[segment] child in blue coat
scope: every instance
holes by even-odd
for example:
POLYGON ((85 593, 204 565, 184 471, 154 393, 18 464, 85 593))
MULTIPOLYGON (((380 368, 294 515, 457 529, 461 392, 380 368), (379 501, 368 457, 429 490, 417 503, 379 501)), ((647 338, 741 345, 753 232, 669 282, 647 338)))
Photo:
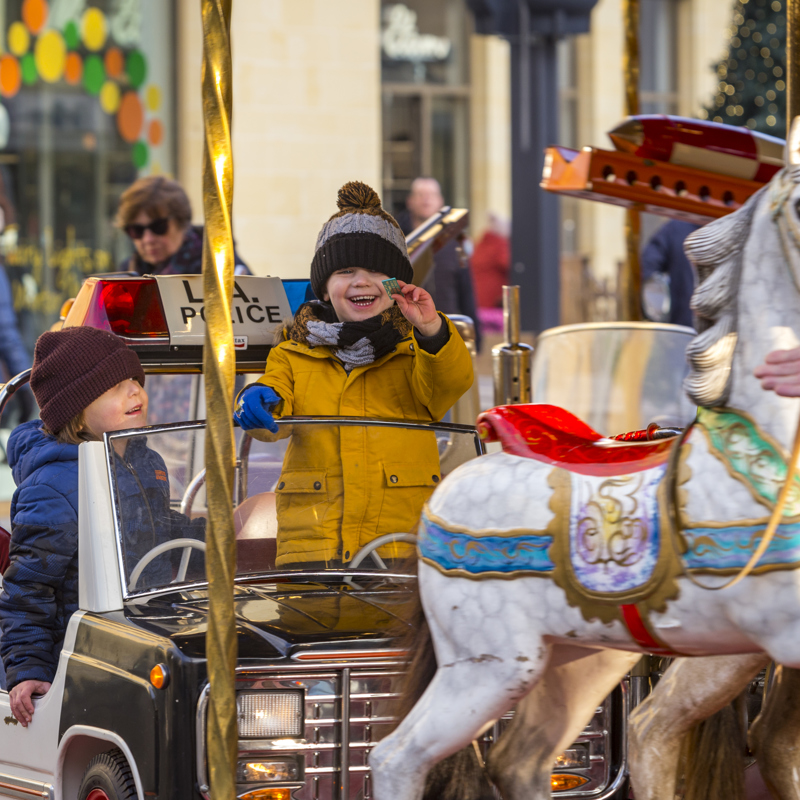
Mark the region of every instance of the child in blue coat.
MULTIPOLYGON (((68 621, 78 604, 78 452, 81 442, 101 439, 106 432, 146 426, 149 399, 144 388, 145 376, 137 355, 113 334, 92 328, 73 328, 45 333, 37 340, 30 384, 40 408, 41 419, 16 427, 8 441, 8 458, 17 487, 11 503, 12 534, 9 565, 4 574, 0 605, 0 651, 10 692, 11 712, 26 727, 33 715, 32 695, 47 693, 54 677, 68 621)), ((191 521, 169 508, 169 485, 164 461, 146 445, 143 436, 115 443, 120 464, 117 472, 120 500, 126 507, 126 528, 123 532, 127 573, 147 551, 168 537, 171 525, 179 524, 189 530, 179 535, 197 538, 203 534, 204 520, 191 521)), ((140 577, 138 587, 170 580, 159 572, 172 569, 168 559, 156 559, 140 577)))

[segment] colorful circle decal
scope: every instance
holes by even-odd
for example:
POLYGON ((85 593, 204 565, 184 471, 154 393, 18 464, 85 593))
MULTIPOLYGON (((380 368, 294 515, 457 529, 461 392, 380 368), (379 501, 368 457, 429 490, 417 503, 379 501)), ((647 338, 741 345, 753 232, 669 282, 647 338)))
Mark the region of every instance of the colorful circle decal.
POLYGON ((27 27, 32 33, 37 34, 44 28, 48 15, 48 6, 46 0, 24 0, 21 11, 23 21, 27 27))
POLYGON ((67 47, 71 50, 75 50, 79 46, 80 40, 78 27, 74 21, 70 20, 66 25, 64 29, 63 34, 67 47))
POLYGON ((125 141, 132 143, 137 140, 142 129, 143 121, 143 110, 141 102, 136 92, 129 91, 124 94, 121 102, 117 116, 117 126, 120 134, 125 141))
POLYGON ((155 119, 150 122, 148 129, 148 140, 151 146, 156 147, 162 143, 164 133, 162 124, 160 120, 155 119))
POLYGON ((99 56, 95 55, 91 55, 86 58, 83 71, 83 85, 87 92, 93 95, 98 95, 106 78, 103 63, 99 56))
POLYGON ((22 78, 20 65, 18 60, 10 55, 7 54, 0 57, 0 93, 6 97, 12 97, 16 95, 20 88, 22 78))
POLYGON ((118 78, 122 75, 124 67, 124 57, 122 51, 117 47, 111 47, 105 52, 104 62, 106 73, 109 78, 118 78))
POLYGON ((139 50, 134 50, 127 56, 126 69, 131 86, 136 89, 140 88, 144 84, 147 74, 147 67, 144 55, 139 50))
POLYGON ((106 81, 101 88, 99 98, 101 107, 105 113, 110 115, 116 113, 120 105, 120 92, 119 87, 114 81, 106 81))
POLYGON ((97 51, 101 49, 105 43, 108 31, 106 17, 100 9, 93 7, 89 7, 84 12, 81 18, 81 37, 87 49, 91 51, 97 51))
POLYGON ((83 74, 83 63, 79 54, 75 52, 69 52, 66 58, 64 74, 65 80, 72 85, 78 85, 81 81, 83 74))
POLYGON ((156 112, 159 110, 161 103, 161 92, 158 86, 154 85, 150 85, 146 91, 146 104, 148 109, 152 112, 156 112))
POLYGON ((140 169, 144 167, 147 163, 149 155, 147 146, 143 141, 138 141, 133 145, 132 152, 132 159, 135 166, 140 169))
POLYGON ((36 83, 38 77, 34 55, 30 53, 26 53, 21 60, 22 76, 23 82, 27 85, 32 85, 36 83))
POLYGON ((11 24, 8 31, 8 49, 15 55, 21 57, 28 51, 30 44, 30 35, 28 30, 22 22, 17 21, 11 24))
POLYGON ((39 74, 44 81, 51 83, 59 81, 64 73, 66 58, 66 47, 62 36, 57 30, 49 30, 37 38, 35 49, 35 62, 39 74))

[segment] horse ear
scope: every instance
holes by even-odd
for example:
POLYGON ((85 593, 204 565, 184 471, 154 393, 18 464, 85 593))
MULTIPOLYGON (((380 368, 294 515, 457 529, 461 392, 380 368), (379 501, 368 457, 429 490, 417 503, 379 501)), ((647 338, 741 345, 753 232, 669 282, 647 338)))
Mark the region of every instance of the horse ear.
POLYGON ((796 166, 800 165, 800 116, 796 116, 793 120, 790 129, 788 138, 786 143, 787 153, 786 161, 789 166, 796 166))

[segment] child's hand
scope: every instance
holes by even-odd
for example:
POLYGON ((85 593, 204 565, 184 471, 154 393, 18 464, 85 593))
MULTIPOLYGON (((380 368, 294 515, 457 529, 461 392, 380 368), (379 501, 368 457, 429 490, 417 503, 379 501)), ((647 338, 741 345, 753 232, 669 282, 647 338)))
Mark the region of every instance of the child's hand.
POLYGON ((773 351, 766 356, 765 363, 755 368, 754 374, 761 382, 762 387, 766 390, 773 390, 779 395, 790 397, 800 397, 800 348, 793 349, 773 351))
POLYGON ((432 336, 439 332, 443 323, 437 312, 431 295, 424 289, 398 280, 402 294, 396 294, 392 295, 405 318, 424 336, 432 336))
POLYGON ((34 707, 32 699, 32 695, 37 694, 46 694, 51 687, 51 683, 36 680, 23 681, 12 688, 9 694, 11 712, 16 719, 26 728, 31 721, 34 711, 34 707))
POLYGON ((243 430, 266 429, 273 433, 278 433, 278 427, 270 411, 282 400, 271 387, 256 383, 245 388, 241 394, 234 411, 234 419, 243 430))

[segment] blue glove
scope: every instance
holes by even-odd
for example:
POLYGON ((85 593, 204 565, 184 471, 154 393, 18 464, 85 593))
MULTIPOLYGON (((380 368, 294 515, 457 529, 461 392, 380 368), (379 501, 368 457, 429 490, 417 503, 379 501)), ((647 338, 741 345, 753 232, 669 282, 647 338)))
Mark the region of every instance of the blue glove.
POLYGON ((270 412, 282 400, 272 388, 256 383, 245 388, 240 395, 234 411, 234 419, 243 430, 266 429, 273 433, 278 433, 278 426, 270 412))

